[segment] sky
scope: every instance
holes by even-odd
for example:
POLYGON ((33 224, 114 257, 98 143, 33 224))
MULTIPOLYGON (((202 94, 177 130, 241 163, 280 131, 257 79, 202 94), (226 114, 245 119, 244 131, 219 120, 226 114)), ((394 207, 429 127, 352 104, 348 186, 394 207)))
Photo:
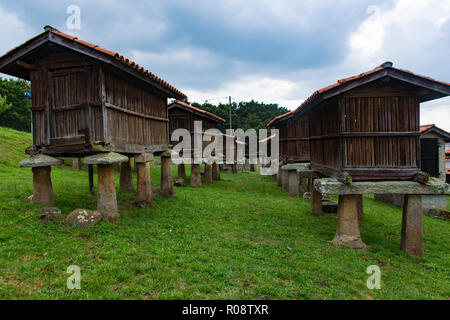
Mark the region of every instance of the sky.
MULTIPOLYGON (((297 107, 316 90, 334 83, 340 79, 370 70, 387 61, 392 61, 394 66, 450 83, 450 0, 318 0, 314 1, 256 0, 145 0, 126 1, 100 0, 61 1, 47 0, 33 1, 18 0, 0 2, 0 56, 42 31, 43 26, 48 25, 128 57, 157 75, 188 95, 189 101, 202 103, 206 100, 214 104, 227 102, 230 95, 235 102, 254 100, 267 103, 276 103, 291 110, 297 107), (68 15, 67 8, 71 5, 78 5, 81 11, 80 30, 70 30, 67 25, 68 15)), ((421 124, 434 124, 450 132, 450 97, 421 104, 421 124)))

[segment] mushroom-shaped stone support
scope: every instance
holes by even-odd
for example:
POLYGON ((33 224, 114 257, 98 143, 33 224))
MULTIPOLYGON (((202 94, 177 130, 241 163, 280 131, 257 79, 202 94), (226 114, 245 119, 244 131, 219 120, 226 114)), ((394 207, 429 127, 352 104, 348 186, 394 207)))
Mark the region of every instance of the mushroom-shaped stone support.
POLYGON ((123 155, 111 152, 109 153, 104 153, 98 154, 84 158, 83 161, 85 164, 98 166, 98 183, 97 206, 97 211, 101 212, 104 218, 109 221, 113 221, 120 217, 118 210, 115 186, 114 181, 114 164, 117 164, 129 161, 129 158, 123 155))
POLYGON ((161 155, 161 179, 160 192, 161 196, 168 198, 172 198, 175 196, 174 189, 174 181, 172 173, 171 160, 171 151, 167 151, 162 154, 161 155))
POLYGON ((135 201, 135 204, 140 207, 147 207, 151 206, 153 197, 151 185, 150 166, 150 162, 153 161, 153 154, 142 154, 134 158, 137 170, 137 193, 135 201))
POLYGON ((192 164, 191 167, 191 178, 190 183, 192 187, 201 187, 202 185, 201 177, 200 164, 192 164))
POLYGON ((62 160, 45 155, 38 154, 24 160, 19 163, 20 167, 32 168, 33 176, 33 201, 35 204, 53 206, 54 204, 54 198, 51 179, 51 166, 58 165, 63 165, 64 163, 62 160))

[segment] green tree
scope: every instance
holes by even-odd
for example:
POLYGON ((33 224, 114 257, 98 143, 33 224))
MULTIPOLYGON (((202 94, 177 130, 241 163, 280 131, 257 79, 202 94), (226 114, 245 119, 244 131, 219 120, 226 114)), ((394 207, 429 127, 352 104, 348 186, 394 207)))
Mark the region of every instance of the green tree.
POLYGON ((0 116, 2 115, 11 108, 11 104, 7 103, 7 98, 0 95, 0 116))
MULTIPOLYGON (((266 124, 275 117, 286 113, 290 110, 286 109, 288 108, 280 107, 276 104, 268 104, 256 102, 253 100, 246 102, 232 103, 232 123, 233 129, 241 128, 241 129, 246 130, 250 128, 259 129, 267 129, 266 124)), ((203 109, 216 115, 226 120, 225 124, 219 122, 219 129, 224 132, 229 128, 229 104, 223 104, 215 105, 208 103, 201 104, 199 103, 192 103, 193 106, 203 109)))
POLYGON ((0 96, 6 98, 6 104, 11 106, 0 110, 0 126, 12 128, 17 130, 31 132, 31 100, 25 97, 25 92, 29 90, 29 85, 25 80, 3 79, 0 78, 0 96))

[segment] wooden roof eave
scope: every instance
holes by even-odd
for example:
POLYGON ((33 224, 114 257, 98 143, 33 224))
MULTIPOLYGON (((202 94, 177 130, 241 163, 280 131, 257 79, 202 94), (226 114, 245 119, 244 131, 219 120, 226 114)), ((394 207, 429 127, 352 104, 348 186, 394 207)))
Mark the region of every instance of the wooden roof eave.
POLYGON ((90 48, 78 43, 60 36, 50 33, 50 40, 55 43, 62 46, 75 51, 91 57, 104 63, 112 65, 118 69, 131 75, 155 87, 167 95, 167 97, 179 99, 186 98, 166 88, 157 82, 149 78, 145 75, 134 69, 127 67, 121 62, 114 57, 100 52, 92 48, 90 48))
POLYGON ((450 133, 447 132, 435 126, 432 127, 428 129, 423 132, 421 132, 421 135, 424 135, 429 133, 433 133, 442 137, 445 141, 446 142, 450 142, 450 133))
POLYGON ((282 118, 278 119, 275 121, 269 124, 268 127, 272 128, 273 127, 276 125, 277 125, 292 118, 293 116, 294 118, 295 113, 292 113, 282 118))
MULTIPOLYGON (((167 97, 179 99, 184 99, 185 97, 180 95, 165 87, 141 73, 137 70, 127 67, 121 62, 114 57, 101 52, 92 48, 87 47, 81 44, 57 35, 46 30, 45 32, 31 39, 22 45, 8 52, 7 54, 0 58, 0 72, 12 64, 16 61, 20 61, 20 58, 32 52, 36 49, 48 42, 56 44, 60 46, 87 56, 106 64, 111 65, 120 70, 154 87, 164 93, 167 97)), ((28 81, 29 79, 29 75, 28 70, 24 70, 24 74, 28 74, 28 81)))
POLYGON ((348 91, 377 80, 387 76, 410 84, 428 89, 436 93, 435 97, 428 99, 427 96, 423 96, 421 100, 423 102, 432 100, 441 97, 450 96, 450 86, 442 83, 393 68, 385 68, 368 75, 339 85, 334 88, 318 94, 306 104, 298 108, 293 112, 299 116, 306 114, 314 107, 323 102, 348 91))
POLYGON ((224 123, 227 121, 220 121, 220 120, 203 113, 197 111, 184 106, 176 103, 169 105, 168 110, 170 110, 174 108, 179 108, 181 109, 197 115, 203 118, 205 118, 209 120, 211 120, 218 123, 220 122, 224 123))

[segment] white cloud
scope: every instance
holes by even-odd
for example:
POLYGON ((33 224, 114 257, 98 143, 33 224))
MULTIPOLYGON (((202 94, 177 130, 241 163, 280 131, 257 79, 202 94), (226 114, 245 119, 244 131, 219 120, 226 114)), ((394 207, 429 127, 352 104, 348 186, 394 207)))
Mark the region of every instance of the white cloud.
MULTIPOLYGON (((351 58, 353 62, 357 62, 361 65, 379 63, 383 60, 387 60, 395 58, 400 61, 404 60, 409 62, 419 58, 423 60, 429 59, 429 56, 424 58, 424 52, 430 51, 431 48, 440 47, 439 41, 442 41, 443 34, 441 28, 450 18, 450 0, 398 0, 396 4, 393 8, 386 8, 374 6, 370 6, 367 11, 370 16, 358 28, 350 37, 349 43, 351 51, 351 58)), ((448 51, 447 44, 445 44, 448 51)))
POLYGON ((0 56, 4 54, 8 51, 20 45, 26 40, 32 36, 31 32, 27 26, 16 14, 5 11, 0 5, 0 30, 3 30, 0 34, 0 56))
POLYGON ((291 109, 296 107, 298 103, 298 94, 295 94, 303 84, 297 83, 286 80, 254 75, 250 76, 245 76, 228 83, 221 88, 216 90, 202 91, 193 90, 188 88, 183 88, 188 95, 190 101, 202 103, 208 100, 212 103, 216 104, 220 102, 224 103, 228 101, 228 96, 232 97, 233 101, 237 102, 254 100, 269 103, 276 103, 280 105, 291 109))
POLYGON ((420 117, 420 121, 421 125, 434 124, 438 127, 449 132, 450 132, 450 98, 449 97, 430 102, 425 103, 421 105, 420 117))

